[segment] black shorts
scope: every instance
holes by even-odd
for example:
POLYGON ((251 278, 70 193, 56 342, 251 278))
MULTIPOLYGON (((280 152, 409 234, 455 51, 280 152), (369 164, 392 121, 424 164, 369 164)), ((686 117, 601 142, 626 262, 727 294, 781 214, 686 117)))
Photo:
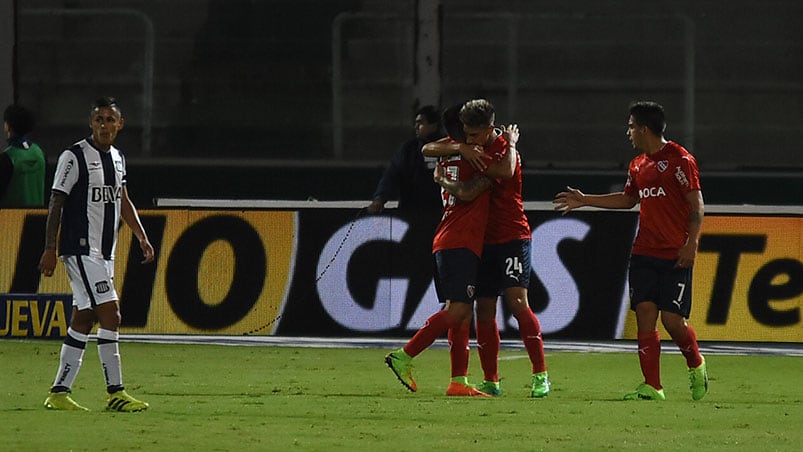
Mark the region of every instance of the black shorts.
POLYGON ((656 304, 659 310, 672 312, 680 315, 688 319, 691 311, 692 291, 692 267, 684 268, 675 268, 676 259, 662 259, 648 256, 632 255, 630 261, 629 274, 630 296, 630 306, 633 311, 639 302, 650 301, 656 304))
POLYGON ((507 289, 513 287, 529 287, 531 271, 531 239, 520 239, 501 244, 485 245, 483 249, 483 254, 480 263, 477 290, 478 297, 495 297, 500 295, 507 289))
POLYGON ((473 303, 476 297, 476 280, 480 260, 478 256, 466 248, 440 250, 435 253, 435 286, 440 303, 448 301, 456 302, 473 303))

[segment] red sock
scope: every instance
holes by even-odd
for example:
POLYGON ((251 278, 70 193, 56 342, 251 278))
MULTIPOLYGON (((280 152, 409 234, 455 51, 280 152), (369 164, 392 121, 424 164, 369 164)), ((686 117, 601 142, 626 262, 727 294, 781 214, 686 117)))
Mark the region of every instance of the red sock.
POLYGON ((448 332, 448 338, 450 349, 451 373, 452 377, 468 376, 469 358, 469 345, 470 321, 455 327, 450 328, 448 332))
POLYGON ((543 341, 542 338, 540 324, 537 318, 530 308, 522 310, 516 317, 519 325, 520 335, 531 361, 533 373, 540 373, 546 371, 543 341))
POLYGON ((646 383, 658 390, 662 389, 660 381, 660 356, 661 348, 660 337, 657 330, 649 332, 638 332, 638 350, 641 369, 646 383))
POLYGON ((702 357, 699 352, 698 344, 696 338, 696 334, 694 330, 690 325, 686 325, 684 332, 681 337, 673 337, 672 339, 679 348, 681 352, 686 359, 687 365, 690 368, 696 368, 702 364, 702 357))
POLYGON ((450 328, 455 325, 452 318, 446 310, 441 310, 427 319, 424 326, 420 328, 404 347, 404 351, 411 357, 415 357, 432 344, 437 338, 441 336, 450 328))
POLYGON ((495 319, 484 321, 477 320, 476 325, 478 352, 485 379, 487 381, 499 381, 498 370, 498 356, 500 348, 500 338, 497 324, 495 319))

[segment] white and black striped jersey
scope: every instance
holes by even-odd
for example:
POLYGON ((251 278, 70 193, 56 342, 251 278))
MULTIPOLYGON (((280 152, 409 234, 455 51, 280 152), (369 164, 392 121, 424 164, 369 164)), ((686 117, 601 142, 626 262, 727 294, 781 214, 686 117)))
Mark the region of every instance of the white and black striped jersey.
POLYGON ((118 149, 112 146, 109 151, 102 151, 94 147, 90 137, 76 143, 60 155, 57 163, 52 190, 68 195, 62 212, 59 255, 86 255, 113 261, 117 238, 117 233, 121 215, 121 196, 126 174, 124 157, 118 149))

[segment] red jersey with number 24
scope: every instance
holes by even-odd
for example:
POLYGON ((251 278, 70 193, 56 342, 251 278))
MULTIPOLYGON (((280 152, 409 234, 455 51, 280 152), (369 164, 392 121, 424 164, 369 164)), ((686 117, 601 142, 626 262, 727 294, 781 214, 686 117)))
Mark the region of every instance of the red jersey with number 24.
POLYGON ((688 235, 688 225, 690 208, 685 195, 692 191, 701 189, 697 164, 693 156, 679 144, 669 140, 661 150, 651 156, 641 153, 630 162, 627 181, 623 193, 640 199, 639 226, 632 253, 666 259, 677 259, 679 250, 686 242, 688 235))
MULTIPOLYGON (((441 250, 450 249, 467 248, 479 257, 481 256, 485 233, 488 220, 490 191, 486 190, 472 201, 462 201, 450 194, 446 190, 442 190, 444 208, 441 221, 436 230, 432 250, 433 254, 441 250)), ((451 157, 440 163, 444 170, 445 176, 451 180, 467 181, 480 174, 470 164, 458 155, 451 157)), ((485 154, 491 157, 492 161, 500 161, 507 149, 507 143, 502 136, 498 136, 494 142, 486 148, 485 154)))

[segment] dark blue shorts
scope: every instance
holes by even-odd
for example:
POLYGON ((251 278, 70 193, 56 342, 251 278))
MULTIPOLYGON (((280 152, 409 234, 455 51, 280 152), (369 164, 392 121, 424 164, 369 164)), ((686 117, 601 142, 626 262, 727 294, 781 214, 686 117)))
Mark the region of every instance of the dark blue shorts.
POLYGON ((500 295, 507 289, 513 287, 529 287, 531 268, 531 239, 520 239, 501 244, 485 245, 480 265, 477 290, 478 297, 495 297, 500 295))
POLYGON ((480 259, 472 252, 465 248, 440 250, 435 253, 436 268, 435 273, 435 285, 440 303, 448 301, 456 302, 473 303, 476 297, 476 280, 480 259))
POLYGON ((676 259, 661 259, 653 257, 637 255, 631 255, 629 273, 630 297, 630 306, 633 311, 637 304, 646 301, 650 301, 656 304, 661 311, 666 311, 678 314, 688 319, 691 311, 692 289, 692 268, 675 268, 676 259))

